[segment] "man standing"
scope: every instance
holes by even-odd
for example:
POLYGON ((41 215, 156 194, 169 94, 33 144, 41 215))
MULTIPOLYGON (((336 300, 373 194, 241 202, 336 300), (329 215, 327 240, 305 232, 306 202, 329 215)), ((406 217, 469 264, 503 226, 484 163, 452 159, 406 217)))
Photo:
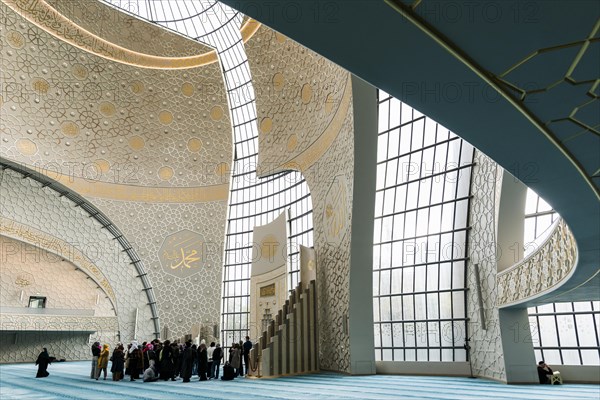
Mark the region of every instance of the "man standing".
POLYGON ((219 377, 219 370, 221 362, 224 356, 223 351, 219 343, 218 345, 218 342, 212 354, 212 361, 213 359, 212 368, 210 372, 210 373, 214 379, 218 379, 219 377))
POLYGON ((243 344, 243 359, 245 367, 245 373, 247 376, 249 369, 249 360, 250 350, 252 349, 253 345, 251 341, 250 340, 249 336, 246 336, 246 340, 243 344))
POLYGON ((91 369, 90 378, 92 379, 96 379, 98 363, 98 359, 100 355, 101 351, 100 343, 95 341, 91 347, 92 356, 93 356, 91 369))
POLYGON ((210 346, 207 350, 208 362, 208 378, 209 380, 214 378, 212 365, 213 367, 213 353, 215 349, 215 342, 210 342, 210 346))

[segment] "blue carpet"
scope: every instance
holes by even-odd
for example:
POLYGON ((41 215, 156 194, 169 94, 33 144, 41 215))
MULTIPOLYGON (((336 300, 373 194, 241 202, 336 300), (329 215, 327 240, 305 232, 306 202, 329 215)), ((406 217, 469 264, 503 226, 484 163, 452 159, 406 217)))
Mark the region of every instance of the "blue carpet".
POLYGON ((50 376, 42 379, 35 379, 37 368, 31 364, 0 365, 0 399, 103 399, 221 399, 225 400, 244 399, 404 399, 533 399, 537 400, 556 399, 600 399, 600 387, 596 385, 570 384, 559 386, 533 385, 506 385, 488 380, 447 377, 397 376, 378 375, 357 377, 328 373, 271 379, 236 379, 232 381, 213 381, 199 382, 195 380, 187 384, 180 382, 160 382, 149 383, 124 381, 118 382, 108 381, 89 379, 90 362, 53 363, 49 368, 50 376))

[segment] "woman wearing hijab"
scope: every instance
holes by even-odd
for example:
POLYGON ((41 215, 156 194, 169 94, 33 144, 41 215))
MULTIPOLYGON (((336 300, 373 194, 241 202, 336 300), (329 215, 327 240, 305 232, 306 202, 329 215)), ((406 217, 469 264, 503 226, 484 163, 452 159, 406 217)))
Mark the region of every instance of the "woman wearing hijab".
POLYGON ((171 355, 173 362, 173 380, 179 376, 181 368, 181 352, 178 344, 176 343, 171 343, 171 355))
POLYGON ((47 372, 47 368, 51 361, 50 357, 48 353, 47 348, 43 348, 43 350, 38 356, 37 361, 36 359, 36 364, 38 367, 36 378, 43 378, 49 376, 49 373, 47 372))
POLYGON ((190 379, 192 375, 193 361, 193 355, 191 346, 191 342, 187 341, 181 356, 182 364, 181 371, 181 375, 184 383, 190 382, 190 379))
POLYGON ((164 343, 159 355, 160 374, 160 378, 166 381, 170 379, 175 380, 173 375, 174 371, 174 367, 172 357, 172 350, 170 341, 166 340, 164 343))
POLYGON ((145 348, 144 357, 145 365, 145 369, 152 366, 156 364, 156 354, 154 350, 154 347, 152 343, 148 343, 145 348))
POLYGON ((125 362, 125 356, 123 344, 119 344, 113 353, 111 369, 113 381, 118 381, 123 379, 124 366, 125 362))
POLYGON ((91 347, 92 356, 93 356, 91 369, 90 378, 92 379, 96 379, 97 373, 98 357, 100 356, 101 350, 100 343, 95 341, 91 347))
POLYGON ((232 347, 230 349, 230 355, 229 362, 232 368, 234 368, 234 376, 237 377, 239 373, 240 356, 240 352, 238 348, 239 345, 236 343, 232 343, 232 347))
POLYGON ((208 364, 207 347, 203 340, 198 349, 198 373, 200 381, 207 381, 208 364))
POLYGON ((137 341, 133 341, 129 350, 129 355, 128 353, 130 376, 130 381, 134 381, 139 378, 139 367, 142 355, 140 350, 139 350, 137 341))
POLYGON ((103 370, 104 376, 104 380, 106 380, 107 373, 107 369, 110 353, 108 344, 104 344, 102 350, 98 359, 96 380, 98 380, 101 373, 103 370))
POLYGON ((124 351, 125 361, 125 365, 124 363, 125 369, 125 375, 131 375, 130 366, 129 368, 130 358, 129 356, 132 345, 131 343, 127 345, 127 350, 124 351))

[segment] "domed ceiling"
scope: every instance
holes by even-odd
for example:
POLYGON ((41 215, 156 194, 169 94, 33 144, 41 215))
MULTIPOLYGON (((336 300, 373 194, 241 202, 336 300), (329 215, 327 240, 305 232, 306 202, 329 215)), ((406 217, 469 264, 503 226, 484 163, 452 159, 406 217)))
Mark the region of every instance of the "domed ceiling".
MULTIPOLYGON (((167 196, 172 202, 176 200, 171 191, 160 191, 159 188, 213 187, 213 198, 226 199, 229 165, 232 156, 231 127, 221 72, 213 50, 201 44, 113 10, 105 4, 93 2, 86 8, 73 7, 73 2, 38 2, 32 6, 54 10, 54 14, 29 13, 40 18, 36 27, 2 6, 5 33, 1 75, 6 85, 0 101, 2 109, 2 156, 33 168, 78 190, 81 194, 124 199, 126 186, 154 187, 154 192, 142 192, 147 199, 167 196), (184 71, 174 69, 140 68, 135 65, 146 61, 145 56, 152 57, 149 61, 194 58, 197 65, 184 71), (67 39, 70 43, 50 37, 44 30, 67 39), (112 53, 120 62, 111 61, 106 53, 112 53), (129 37, 121 37, 118 32, 129 32, 129 37)), ((210 199, 204 192, 180 192, 182 200, 210 199)), ((28 4, 16 1, 5 3, 17 8, 28 4)))

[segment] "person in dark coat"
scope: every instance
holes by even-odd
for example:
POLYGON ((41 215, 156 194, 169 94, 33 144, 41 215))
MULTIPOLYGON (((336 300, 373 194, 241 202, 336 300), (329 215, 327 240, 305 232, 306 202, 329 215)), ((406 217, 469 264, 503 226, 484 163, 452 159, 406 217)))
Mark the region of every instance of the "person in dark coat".
POLYGON ((47 350, 47 348, 43 348, 43 350, 38 356, 37 361, 36 359, 36 364, 38 367, 36 378, 43 378, 49 376, 49 373, 47 372, 47 368, 50 363, 51 363, 51 359, 47 350))
POLYGON ((250 340, 250 336, 246 336, 245 339, 247 340, 243 343, 242 350, 242 354, 243 362, 245 370, 245 374, 247 375, 249 371, 249 361, 250 351, 252 350, 253 344, 250 340))
POLYGON ((192 375, 193 363, 193 355, 191 346, 191 342, 186 342, 185 347, 181 355, 182 364, 181 369, 181 374, 184 383, 190 382, 190 379, 192 375))
POLYGON ((125 352, 124 350, 125 358, 125 375, 131 375, 130 366, 129 367, 130 361, 130 357, 132 346, 132 345, 130 342, 127 346, 127 348, 125 352))
POLYGON ((197 375, 198 371, 198 356, 197 345, 195 344, 193 344, 191 348, 192 352, 193 365, 192 370, 192 375, 197 375))
POLYGON ((123 345, 118 345, 118 347, 113 351, 111 369, 112 377, 113 381, 119 381, 123 379, 124 368, 125 362, 125 356, 124 349, 123 345))
POLYGON ((174 369, 173 367, 173 377, 176 378, 180 375, 181 369, 181 351, 178 344, 176 343, 172 343, 171 346, 171 351, 174 369))
POLYGON ((137 347, 137 342, 133 342, 128 354, 129 361, 130 381, 134 381, 139 378, 139 366, 142 360, 142 355, 141 350, 137 347))
POLYGON ((90 376, 91 379, 95 379, 97 374, 97 369, 98 359, 100 355, 101 351, 100 343, 95 341, 91 347, 92 356, 93 356, 91 369, 90 376))
POLYGON ((145 359, 145 363, 146 369, 151 366, 154 365, 156 366, 156 353, 154 350, 154 344, 150 343, 146 345, 146 352, 144 353, 145 359))
POLYGON ((170 341, 166 340, 164 343, 159 355, 160 374, 160 378, 166 381, 170 379, 175 380, 173 375, 174 371, 174 367, 172 357, 172 349, 170 345, 170 341))
MULTIPOLYGON (((550 384, 552 383, 552 379, 551 379, 555 373, 544 361, 540 361, 538 364, 537 368, 538 376, 540 384, 550 384)), ((556 374, 560 374, 557 371, 556 374)))
POLYGON ((161 365, 159 359, 160 352, 162 351, 162 343, 159 342, 161 341, 155 340, 153 345, 154 345, 153 351, 154 353, 154 364, 157 377, 158 376, 160 376, 160 367, 161 365))
POLYGON ((211 375, 214 379, 218 379, 219 377, 220 364, 224 356, 223 354, 223 350, 220 345, 221 344, 217 343, 215 349, 213 350, 213 354, 212 359, 213 357, 212 370, 211 375))
POLYGON ((201 343, 198 350, 198 373, 200 381, 207 381, 208 364, 208 360, 207 349, 205 343, 201 343))
POLYGON ((235 377, 239 376, 241 371, 240 372, 241 366, 241 352, 240 347, 238 343, 235 343, 232 345, 232 349, 230 353, 230 361, 229 359, 230 364, 235 370, 235 377))

